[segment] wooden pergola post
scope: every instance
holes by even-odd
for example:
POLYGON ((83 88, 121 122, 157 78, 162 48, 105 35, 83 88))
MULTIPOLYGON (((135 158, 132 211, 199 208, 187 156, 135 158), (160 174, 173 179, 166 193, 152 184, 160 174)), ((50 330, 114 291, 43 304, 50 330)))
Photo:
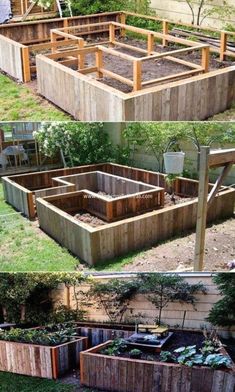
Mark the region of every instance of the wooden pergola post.
POLYGON ((206 146, 202 146, 200 149, 199 181, 198 200, 196 234, 195 252, 194 259, 194 271, 202 271, 204 264, 204 258, 205 240, 207 216, 207 211, 217 194, 224 180, 235 163, 235 149, 225 149, 210 151, 210 147, 206 146), (209 183, 209 168, 223 167, 223 169, 217 180, 208 195, 209 183))
POLYGON ((203 267, 204 252, 205 244, 206 221, 207 215, 207 203, 209 180, 209 176, 208 159, 210 151, 210 147, 204 146, 200 150, 200 155, 199 178, 198 203, 197 214, 196 237, 195 251, 194 266, 194 271, 202 271, 203 267))

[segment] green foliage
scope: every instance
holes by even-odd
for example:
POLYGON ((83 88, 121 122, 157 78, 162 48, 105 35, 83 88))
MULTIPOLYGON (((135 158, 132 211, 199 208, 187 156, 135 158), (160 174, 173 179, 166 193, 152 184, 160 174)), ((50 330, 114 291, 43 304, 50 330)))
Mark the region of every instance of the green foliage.
POLYGON ((9 330, 0 330, 0 340, 15 342, 26 343, 36 344, 48 346, 55 346, 61 344, 66 343, 74 339, 76 335, 75 329, 71 328, 59 328, 56 332, 47 331, 46 329, 40 330, 42 329, 32 329, 30 330, 17 328, 13 328, 9 330))
POLYGON ((39 144, 41 151, 47 156, 52 157, 61 152, 63 153, 67 165, 72 166, 86 164, 106 162, 110 161, 124 163, 128 163, 129 157, 128 147, 115 146, 110 142, 108 134, 104 131, 102 123, 81 123, 72 122, 68 123, 43 123, 41 128, 33 133, 39 144))
POLYGON ((135 296, 138 291, 139 283, 137 280, 125 280, 113 279, 108 281, 108 283, 103 283, 95 282, 91 287, 88 296, 96 301, 98 308, 102 308, 105 312, 111 322, 122 322, 126 313, 129 309, 130 302, 135 296))
POLYGON ((152 123, 147 122, 143 123, 134 123, 127 123, 127 125, 123 132, 124 139, 130 151, 131 162, 133 163, 135 155, 141 149, 147 154, 151 154, 156 158, 157 166, 157 170, 163 172, 163 154, 169 150, 174 151, 181 151, 180 143, 184 142, 188 142, 199 152, 201 146, 210 146, 216 148, 226 146, 224 145, 235 143, 235 123, 192 122, 188 123, 184 122, 178 122, 172 123, 168 122, 152 123))
MULTIPOLYGON (((4 372, 0 372, 0 392, 33 392, 31 391, 40 392, 75 392, 77 388, 73 385, 69 385, 61 383, 61 381, 56 381, 39 378, 33 377, 23 376, 16 374, 4 372)), ((82 390, 80 390, 84 392, 88 392, 86 389, 82 390)))
POLYGON ((213 325, 231 327, 235 325, 235 305, 234 307, 235 301, 235 274, 231 273, 220 273, 213 277, 213 281, 217 286, 222 297, 219 301, 215 303, 209 313, 208 319, 207 320, 213 324, 213 325))
POLYGON ((204 364, 216 369, 223 367, 231 368, 231 361, 228 357, 221 354, 211 354, 207 356, 204 362, 204 364))
POLYGON ((113 340, 111 344, 106 348, 101 351, 102 354, 110 356, 114 356, 119 355, 126 350, 127 347, 126 342, 124 339, 119 338, 114 340, 113 340))
POLYGON ((132 349, 129 353, 130 357, 133 358, 140 358, 142 354, 142 351, 138 349, 132 349))
POLYGON ((54 310, 51 294, 52 290, 57 288, 59 284, 63 283, 77 286, 88 279, 81 273, 75 273, 71 274, 67 273, 36 273, 38 274, 30 273, 0 273, 0 305, 3 309, 4 321, 9 322, 20 323, 45 324, 55 313, 55 317, 58 316, 59 309, 54 310))
POLYGON ((161 351, 160 356, 160 361, 163 362, 174 362, 174 357, 171 352, 167 351, 161 351))
POLYGON ((121 0, 117 1, 113 0, 80 0, 78 3, 76 0, 72 0, 71 3, 73 15, 82 15, 93 14, 103 12, 108 12, 125 10, 140 13, 147 14, 151 13, 150 3, 151 4, 150 0, 144 0, 140 1, 134 0, 121 0))
POLYGON ((153 273, 154 274, 140 274, 139 276, 140 282, 139 286, 141 292, 145 294, 150 302, 154 305, 159 312, 155 322, 161 324, 161 320, 162 310, 169 305, 168 304, 173 302, 188 303, 192 305, 195 309, 196 298, 195 295, 200 292, 206 295, 206 289, 202 283, 193 284, 189 284, 184 278, 178 275, 157 274, 153 273))

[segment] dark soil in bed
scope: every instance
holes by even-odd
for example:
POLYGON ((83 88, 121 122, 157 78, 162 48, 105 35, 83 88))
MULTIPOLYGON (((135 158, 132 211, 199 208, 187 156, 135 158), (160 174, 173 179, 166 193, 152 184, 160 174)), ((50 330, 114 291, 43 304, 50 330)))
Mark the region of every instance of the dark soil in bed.
MULTIPOLYGON (((183 72, 191 70, 190 68, 184 65, 165 59, 160 59, 158 60, 150 60, 143 63, 142 68, 142 81, 147 81, 183 72)), ((127 60, 119 59, 118 57, 105 54, 104 57, 104 66, 106 69, 118 74, 131 80, 133 79, 133 70, 132 63, 127 60)), ((111 78, 105 77, 99 80, 107 85, 123 92, 128 93, 132 91, 133 88, 117 80, 111 78)), ((175 57, 197 64, 201 64, 201 58, 200 51, 193 51, 195 52, 184 54, 177 54, 175 57)), ((118 41, 130 45, 140 48, 146 49, 147 41, 130 38, 118 38, 118 41)), ((221 68, 232 64, 232 62, 228 62, 220 63, 215 56, 211 55, 210 62, 210 70, 221 68)), ((137 58, 144 57, 145 54, 132 50, 117 46, 114 46, 115 50, 128 54, 137 58)), ((161 53, 179 49, 180 47, 169 44, 168 48, 165 48, 155 43, 154 51, 161 53)), ((94 66, 94 56, 87 57, 87 65, 94 66)))
MULTIPOLYGON (((175 331, 174 333, 167 343, 163 347, 162 351, 169 351, 173 353, 174 350, 180 347, 196 345, 197 351, 202 347, 203 342, 205 339, 202 333, 197 332, 183 331, 175 331)), ((143 352, 140 359, 144 360, 159 361, 160 359, 160 353, 155 352, 154 348, 141 348, 140 346, 135 346, 143 352)), ((118 355, 119 357, 130 358, 129 352, 135 347, 134 345, 130 345, 127 350, 118 355)))
MULTIPOLYGON (((78 211, 74 216, 76 219, 92 227, 98 227, 107 224, 107 222, 93 215, 86 211, 78 211)), ((172 197, 169 193, 165 193, 165 203, 164 207, 167 207, 179 204, 182 204, 189 201, 193 200, 195 198, 190 198, 178 196, 176 195, 172 197)), ((109 195, 104 192, 98 192, 98 194, 103 195, 110 198, 113 198, 113 195, 109 195)))

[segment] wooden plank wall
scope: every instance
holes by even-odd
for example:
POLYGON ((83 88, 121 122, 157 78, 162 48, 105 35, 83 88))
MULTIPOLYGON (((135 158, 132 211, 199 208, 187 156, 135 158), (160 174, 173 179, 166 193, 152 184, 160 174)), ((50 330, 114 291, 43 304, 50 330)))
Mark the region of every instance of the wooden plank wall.
MULTIPOLYGON (((181 205, 177 205, 145 214, 144 216, 138 216, 100 227, 95 229, 86 227, 67 216, 63 211, 59 211, 42 199, 37 199, 37 209, 40 226, 43 230, 76 255, 84 260, 91 265, 98 264, 100 261, 109 260, 132 251, 149 247, 157 243, 194 228, 196 224, 197 206, 197 201, 191 201, 181 205)), ((235 192, 234 190, 227 190, 218 195, 213 202, 208 212, 208 223, 217 219, 224 219, 233 216, 235 192)))
MULTIPOLYGON (((97 263, 101 260, 108 260, 135 250, 141 249, 152 246, 157 243, 189 230, 195 228, 196 224, 197 206, 197 201, 192 201, 181 205, 177 205, 169 208, 145 214, 145 217, 134 217, 121 222, 117 222, 109 225, 107 230, 104 226, 92 233, 92 259, 87 262, 97 263)), ((228 190, 216 197, 211 206, 208 212, 208 217, 207 221, 211 222, 217 219, 225 219, 233 216, 234 210, 234 190, 228 190)))
POLYGON ((23 83, 23 75, 22 50, 23 46, 21 44, 1 35, 0 36, 0 69, 19 81, 23 83))
POLYGON ((24 375, 47 378, 53 378, 53 372, 51 352, 51 347, 41 346, 26 344, 12 342, 0 341, 0 370, 24 375))
POLYGON ((105 326, 103 328, 89 327, 78 327, 77 329, 77 333, 81 336, 87 337, 88 339, 88 345, 89 347, 93 347, 100 344, 112 339, 119 338, 127 338, 133 334, 134 328, 132 331, 113 329, 106 329, 105 326))
POLYGON ((162 392, 187 392, 191 391, 210 392, 233 392, 235 384, 235 375, 233 371, 228 372, 202 367, 200 369, 195 367, 191 368, 174 364, 161 363, 113 357, 109 356, 97 355, 95 349, 91 349, 86 352, 81 353, 81 383, 86 386, 93 388, 97 388, 108 391, 119 392, 155 392, 153 391, 162 392))
POLYGON ((218 113, 230 108, 235 99, 235 67, 233 66, 197 76, 180 81, 157 87, 145 90, 140 93, 133 94, 125 99, 123 121, 160 121, 203 120, 218 113))
POLYGON ((25 43, 35 41, 39 42, 45 40, 50 40, 50 29, 61 28, 68 26, 81 25, 93 23, 97 23, 109 21, 119 21, 119 15, 118 11, 113 13, 103 13, 94 15, 86 16, 80 16, 69 18, 55 18, 51 19, 19 23, 11 23, 0 25, 0 34, 1 34, 18 42, 25 43))
POLYGON ((30 216, 30 207, 29 203, 31 200, 31 192, 26 190, 19 185, 15 183, 13 183, 13 181, 6 177, 2 177, 3 190, 4 194, 4 199, 15 208, 19 211, 21 211, 24 215, 29 216, 30 216))
POLYGON ((69 370, 77 368, 79 364, 79 356, 81 351, 87 348, 87 338, 83 337, 74 341, 54 347, 43 346, 5 341, 0 341, 0 370, 14 373, 36 377, 47 378, 51 379, 60 377, 69 370))
POLYGON ((83 121, 122 121, 124 118, 123 113, 123 109, 125 94, 120 93, 94 80, 88 81, 87 77, 46 57, 41 54, 36 57, 38 92, 42 95, 55 104, 70 114, 76 119, 83 121), (67 91, 66 95, 63 91, 67 91))
POLYGON ((86 75, 79 74, 75 71, 70 69, 39 54, 37 58, 38 82, 38 89, 39 93, 77 119, 84 121, 147 121, 190 120, 203 120, 218 113, 230 108, 235 99, 235 67, 230 67, 194 77, 145 90, 135 93, 125 94, 94 80, 89 80, 86 75), (63 94, 62 91, 67 91, 67 94, 63 94), (61 82, 58 89, 58 81, 61 82))

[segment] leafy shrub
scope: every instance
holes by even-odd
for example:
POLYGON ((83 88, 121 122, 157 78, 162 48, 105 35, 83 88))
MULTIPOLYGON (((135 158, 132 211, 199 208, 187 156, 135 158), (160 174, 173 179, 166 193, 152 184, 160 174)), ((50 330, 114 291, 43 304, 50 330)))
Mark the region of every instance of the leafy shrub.
POLYGON ((80 0, 78 3, 76 0, 72 0, 71 3, 72 10, 74 15, 83 15, 99 13, 104 12, 108 12, 125 10, 140 13, 147 14, 151 13, 150 0, 142 0, 141 2, 137 0, 121 0, 117 1, 113 0, 80 0))
POLYGON ((125 339, 119 338, 114 340, 113 341, 107 348, 106 348, 101 351, 102 354, 110 356, 114 356, 119 355, 126 350, 127 347, 125 339))
POLYGON ((132 349, 129 353, 130 357, 133 358, 140 358, 142 353, 142 351, 138 349, 132 349))

